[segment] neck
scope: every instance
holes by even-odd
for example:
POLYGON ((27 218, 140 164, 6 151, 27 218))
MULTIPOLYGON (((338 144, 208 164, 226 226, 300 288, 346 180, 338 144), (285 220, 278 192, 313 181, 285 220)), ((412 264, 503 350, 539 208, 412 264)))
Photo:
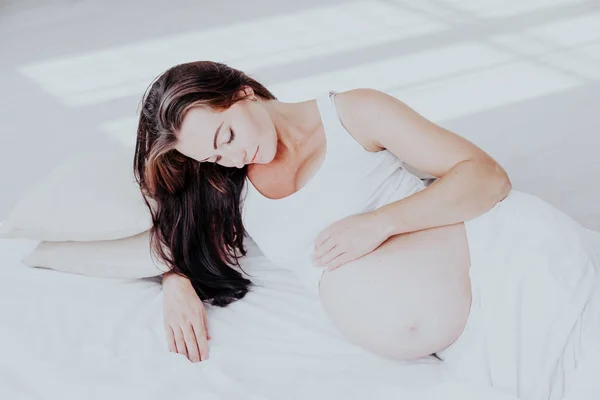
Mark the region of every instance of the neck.
POLYGON ((294 154, 306 141, 310 134, 316 130, 321 122, 319 114, 315 112, 315 105, 313 100, 309 100, 297 103, 287 103, 276 100, 270 100, 265 105, 274 123, 278 138, 278 154, 294 154))

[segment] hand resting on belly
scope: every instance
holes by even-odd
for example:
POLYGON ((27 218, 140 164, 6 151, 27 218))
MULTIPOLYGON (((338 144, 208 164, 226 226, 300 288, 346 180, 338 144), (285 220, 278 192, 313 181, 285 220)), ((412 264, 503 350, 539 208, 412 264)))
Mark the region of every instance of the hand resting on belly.
POLYGON ((326 313, 333 323, 348 340, 379 355, 404 360, 425 356, 444 349, 456 340, 464 329, 470 309, 471 299, 469 251, 464 223, 413 232, 392 237, 371 253, 331 271, 324 271, 319 284, 319 296, 326 313))

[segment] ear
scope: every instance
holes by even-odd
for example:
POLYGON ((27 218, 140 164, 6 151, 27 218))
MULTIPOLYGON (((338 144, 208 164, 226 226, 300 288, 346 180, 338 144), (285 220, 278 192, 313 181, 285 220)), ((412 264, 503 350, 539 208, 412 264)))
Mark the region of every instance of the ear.
POLYGON ((254 92, 252 88, 249 86, 246 85, 242 87, 243 88, 239 91, 239 95, 242 99, 243 98, 245 97, 250 98, 254 96, 254 92))

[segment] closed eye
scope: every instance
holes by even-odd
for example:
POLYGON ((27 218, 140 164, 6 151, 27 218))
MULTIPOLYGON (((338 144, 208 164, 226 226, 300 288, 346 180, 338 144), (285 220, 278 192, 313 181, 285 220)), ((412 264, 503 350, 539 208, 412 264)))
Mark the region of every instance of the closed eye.
MULTIPOLYGON (((230 129, 230 137, 228 140, 225 144, 228 145, 235 139, 235 133, 231 127, 230 129)), ((218 163, 222 158, 221 156, 217 156, 213 162, 216 163, 218 163)))
POLYGON ((231 127, 230 128, 230 139, 228 140, 226 144, 230 144, 234 139, 235 137, 235 133, 231 127))

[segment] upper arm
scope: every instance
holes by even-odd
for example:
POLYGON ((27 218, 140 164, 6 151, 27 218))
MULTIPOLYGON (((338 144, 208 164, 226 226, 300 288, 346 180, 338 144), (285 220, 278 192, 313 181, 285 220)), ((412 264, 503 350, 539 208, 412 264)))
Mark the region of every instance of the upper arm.
POLYGON ((490 156, 470 141, 430 121, 398 99, 383 92, 373 89, 361 88, 339 93, 335 98, 340 118, 347 129, 366 149, 375 151, 386 149, 411 166, 436 177, 441 177, 457 164, 469 160, 476 160, 493 166, 495 170, 502 169, 490 156))

